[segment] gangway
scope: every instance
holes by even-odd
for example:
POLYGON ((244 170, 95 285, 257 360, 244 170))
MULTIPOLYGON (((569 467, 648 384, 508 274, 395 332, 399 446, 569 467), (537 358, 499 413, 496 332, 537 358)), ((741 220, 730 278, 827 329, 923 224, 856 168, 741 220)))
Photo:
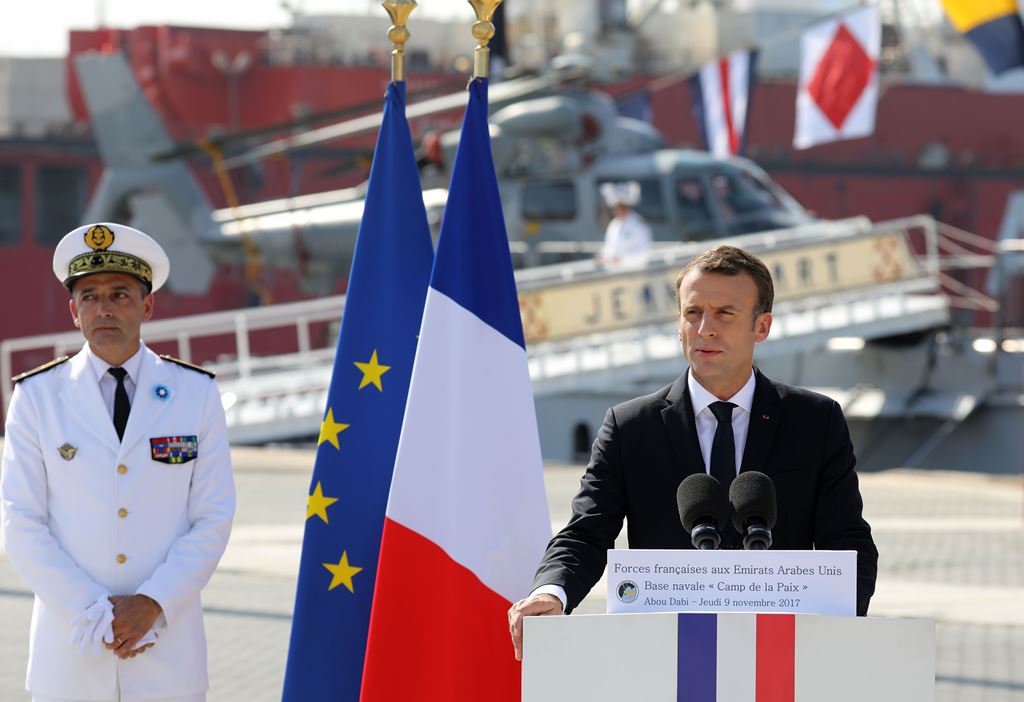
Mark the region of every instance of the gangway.
MULTIPOLYGON (((539 401, 580 392, 609 397, 635 395, 637 388, 660 385, 677 375, 684 363, 678 347, 674 276, 695 253, 718 243, 734 243, 760 256, 772 271, 777 286, 772 336, 758 348, 758 361, 825 347, 836 336, 871 340, 949 325, 951 297, 942 290, 949 267, 992 263, 961 256, 958 262, 941 253, 942 227, 929 217, 921 216, 876 224, 859 218, 704 242, 663 246, 652 251, 645 264, 610 271, 588 260, 518 271, 517 280, 534 390, 539 401)), ((335 335, 323 334, 314 342, 310 327, 339 321, 344 305, 344 296, 147 322, 143 334, 149 345, 216 370, 233 442, 258 443, 315 436, 323 414, 334 354, 335 335), (264 356, 250 346, 253 332, 271 330, 294 339, 295 352, 264 356), (201 340, 233 336, 233 353, 197 359, 192 352, 201 340)), ((5 409, 12 393, 9 376, 28 367, 23 358, 35 351, 35 362, 78 350, 83 342, 78 331, 0 341, 0 371, 5 409)), ((979 305, 984 305, 980 294, 967 291, 979 305)))

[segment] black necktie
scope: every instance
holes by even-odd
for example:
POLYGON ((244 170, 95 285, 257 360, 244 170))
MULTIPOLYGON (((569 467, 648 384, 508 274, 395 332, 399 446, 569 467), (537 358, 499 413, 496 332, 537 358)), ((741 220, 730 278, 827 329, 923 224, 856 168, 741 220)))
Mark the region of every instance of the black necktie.
POLYGON ((715 416, 718 422, 712 445, 710 474, 720 482, 727 495, 732 481, 736 476, 735 445, 732 423, 732 409, 737 406, 731 402, 718 401, 710 404, 709 408, 715 416))
POLYGON ((122 439, 128 419, 130 410, 130 404, 124 381, 127 375, 127 371, 123 368, 117 367, 112 367, 107 370, 117 380, 117 385, 114 396, 114 403, 113 422, 120 441, 122 439))

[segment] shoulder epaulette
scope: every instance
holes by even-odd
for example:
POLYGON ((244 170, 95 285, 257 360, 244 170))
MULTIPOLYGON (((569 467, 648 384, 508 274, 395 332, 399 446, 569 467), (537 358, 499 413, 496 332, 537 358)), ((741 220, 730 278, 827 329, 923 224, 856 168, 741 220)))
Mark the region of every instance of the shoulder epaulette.
POLYGON ((166 354, 160 354, 159 357, 164 360, 180 366, 206 375, 212 378, 216 378, 216 373, 215 372, 202 367, 166 354))
POLYGON ((33 369, 13 377, 12 382, 16 384, 25 379, 52 369, 69 360, 70 356, 61 356, 63 357, 56 358, 33 369))

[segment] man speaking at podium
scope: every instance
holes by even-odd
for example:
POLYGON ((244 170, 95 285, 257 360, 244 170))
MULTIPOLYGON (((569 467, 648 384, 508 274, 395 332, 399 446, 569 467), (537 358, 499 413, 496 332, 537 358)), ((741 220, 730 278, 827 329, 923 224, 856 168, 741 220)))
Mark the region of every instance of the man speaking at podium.
MULTIPOLYGON (((552 539, 536 573, 533 593, 509 609, 509 622, 517 659, 521 657, 523 616, 571 613, 599 579, 624 519, 628 519, 628 542, 633 549, 692 549, 690 538, 680 522, 675 493, 681 481, 689 475, 704 471, 719 479, 725 489, 740 471, 762 471, 774 481, 779 515, 773 532, 774 548, 782 550, 855 550, 858 554, 857 613, 866 614, 876 579, 877 551, 862 512, 853 448, 844 416, 835 400, 769 380, 753 367, 754 345, 765 340, 771 328, 774 287, 766 265, 743 249, 721 245, 696 257, 677 275, 676 286, 680 312, 679 339, 690 369, 660 391, 611 407, 599 432, 567 526, 552 539)), ((727 526, 722 546, 738 544, 738 535, 727 526)))

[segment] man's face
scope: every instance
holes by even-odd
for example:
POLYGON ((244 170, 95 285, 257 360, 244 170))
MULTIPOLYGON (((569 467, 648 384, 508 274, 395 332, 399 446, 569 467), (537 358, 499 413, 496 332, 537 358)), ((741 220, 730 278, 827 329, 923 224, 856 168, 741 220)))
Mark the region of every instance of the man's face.
POLYGON ((124 361, 138 349, 141 323, 151 318, 153 311, 153 295, 145 292, 139 280, 130 275, 118 273, 98 273, 83 278, 74 283, 69 307, 75 326, 80 328, 93 350, 108 360, 124 361))
POLYGON ((755 343, 763 341, 768 335, 771 324, 770 312, 754 316, 758 292, 754 280, 745 273, 733 276, 692 270, 684 277, 680 285, 680 313, 679 336, 684 354, 696 379, 703 386, 721 399, 727 399, 737 392, 748 379, 751 371, 755 343))

